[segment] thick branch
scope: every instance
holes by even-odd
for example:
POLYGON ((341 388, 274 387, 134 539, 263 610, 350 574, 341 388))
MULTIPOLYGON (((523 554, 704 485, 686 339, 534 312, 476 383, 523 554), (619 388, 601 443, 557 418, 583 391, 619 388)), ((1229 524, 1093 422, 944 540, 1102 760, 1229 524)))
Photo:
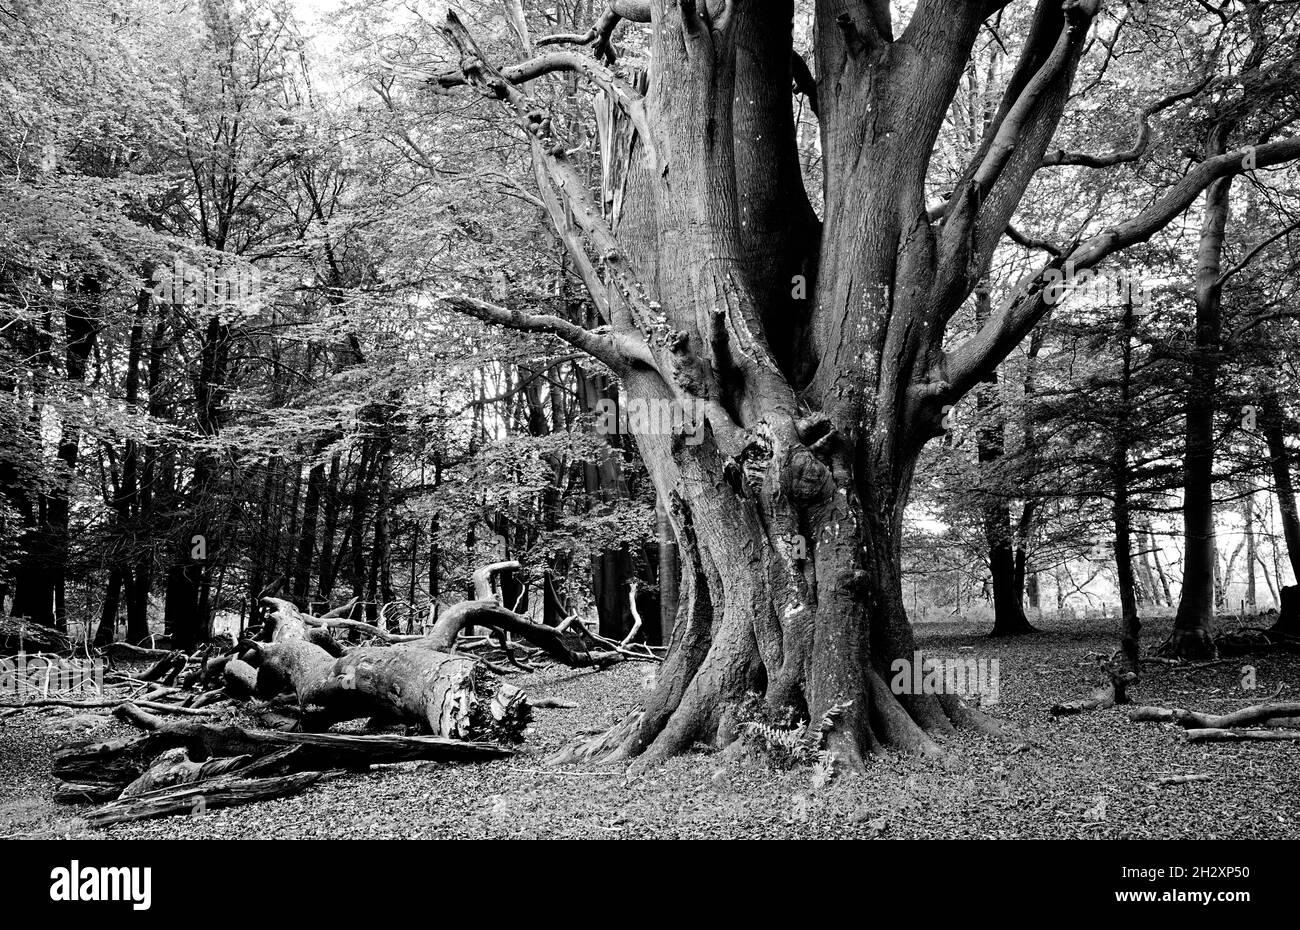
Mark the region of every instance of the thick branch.
POLYGON ((1094 155, 1078 152, 1069 152, 1059 149, 1043 158, 1042 165, 1046 167, 1067 165, 1094 168, 1103 168, 1135 161, 1143 155, 1149 146, 1152 133, 1150 118, 1180 101, 1196 95, 1210 82, 1208 75, 1200 81, 1176 91, 1145 107, 1138 114, 1139 127, 1136 140, 1129 149, 1104 155, 1094 155))
POLYGON ((444 297, 443 302, 456 311, 487 322, 524 332, 547 333, 558 337, 595 358, 616 371, 626 371, 628 361, 633 358, 652 364, 643 343, 639 348, 634 340, 605 333, 590 331, 567 320, 548 314, 531 314, 506 308, 473 298, 453 295, 444 297))

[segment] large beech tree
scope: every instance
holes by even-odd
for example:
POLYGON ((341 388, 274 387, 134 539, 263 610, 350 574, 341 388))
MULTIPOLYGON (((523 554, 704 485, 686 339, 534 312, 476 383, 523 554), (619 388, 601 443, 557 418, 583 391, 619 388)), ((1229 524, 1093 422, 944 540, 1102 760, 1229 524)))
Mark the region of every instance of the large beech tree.
MULTIPOLYGON (((1046 164, 1103 167, 1138 157, 1050 152, 1100 1, 1039 0, 1027 22, 1019 58, 981 141, 946 200, 927 204, 927 182, 945 119, 984 22, 1010 5, 1006 0, 919 0, 905 23, 895 22, 889 0, 816 0, 811 69, 793 52, 793 0, 615 0, 586 35, 552 37, 526 62, 497 68, 453 14, 443 30, 460 55, 459 68, 433 81, 443 91, 466 83, 503 102, 528 135, 543 203, 604 321, 596 328, 465 297, 447 296, 447 305, 495 324, 558 336, 603 362, 621 378, 626 399, 686 402, 707 412, 704 443, 649 432, 635 437, 679 542, 682 578, 672 649, 642 710, 575 753, 590 758, 661 760, 701 739, 726 743, 736 732, 732 707, 749 691, 760 691, 769 707, 805 710, 833 760, 852 769, 884 747, 935 752, 933 737, 971 726, 995 732, 997 724, 948 695, 894 695, 887 684, 893 659, 913 656, 914 643, 900 582, 900 528, 918 454, 943 429, 944 411, 989 375, 1050 308, 1052 268, 1088 269, 1170 224, 1214 181, 1300 156, 1297 137, 1196 156, 1183 174, 1134 214, 1120 217, 1043 263, 964 340, 944 340, 954 317, 982 280, 1031 179, 1046 164), (566 143, 530 94, 530 81, 557 71, 577 72, 616 102, 636 137, 623 201, 612 222, 566 157, 566 143), (816 104, 823 162, 820 218, 802 184, 790 96, 793 83, 816 104), (611 36, 623 20, 649 24, 651 66, 643 93, 615 69, 611 36)), ((1149 135, 1143 112, 1139 151, 1149 135)))

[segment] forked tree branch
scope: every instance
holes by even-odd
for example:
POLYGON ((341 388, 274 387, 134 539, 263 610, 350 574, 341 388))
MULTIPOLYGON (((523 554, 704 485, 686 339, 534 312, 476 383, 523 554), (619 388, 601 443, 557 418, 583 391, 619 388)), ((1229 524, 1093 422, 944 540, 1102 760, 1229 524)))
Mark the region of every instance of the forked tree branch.
POLYGON ((558 44, 592 45, 593 51, 597 58, 611 65, 615 59, 612 43, 612 36, 620 21, 625 20, 643 23, 650 22, 651 0, 611 0, 610 4, 590 30, 581 34, 558 34, 539 39, 536 44, 540 46, 558 44))
POLYGON ((1176 103, 1194 96, 1207 86, 1211 78, 1207 75, 1199 81, 1173 92, 1138 111, 1138 133, 1135 142, 1129 149, 1102 155, 1092 155, 1080 152, 1067 152, 1060 149, 1046 155, 1041 162, 1044 167, 1059 166, 1079 166, 1091 168, 1104 168, 1135 161, 1146 152, 1152 136, 1151 117, 1176 103))

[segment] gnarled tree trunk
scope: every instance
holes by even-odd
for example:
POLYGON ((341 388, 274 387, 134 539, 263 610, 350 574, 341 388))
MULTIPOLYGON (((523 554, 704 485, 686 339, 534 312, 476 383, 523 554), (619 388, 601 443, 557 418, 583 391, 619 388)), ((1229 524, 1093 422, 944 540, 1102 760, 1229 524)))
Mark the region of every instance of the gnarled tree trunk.
MULTIPOLYGON (((1005 4, 923 0, 897 35, 884 0, 818 0, 815 13, 816 83, 793 61, 791 0, 616 0, 585 40, 604 58, 620 17, 651 23, 651 69, 645 94, 581 52, 549 49, 528 62, 498 71, 453 14, 443 32, 461 53, 461 68, 433 79, 440 90, 470 84, 509 107, 527 134, 543 203, 605 325, 593 331, 568 320, 447 294, 445 306, 499 325, 558 336, 604 363, 619 376, 625 405, 676 410, 693 428, 631 430, 677 538, 681 567, 679 608, 666 661, 642 710, 568 758, 660 760, 701 740, 724 744, 737 735, 731 708, 755 691, 774 712, 794 707, 835 763, 856 769, 869 753, 891 747, 926 752, 961 725, 998 729, 951 694, 895 694, 887 682, 896 663, 913 661, 915 645, 901 590, 900 531, 916 462, 925 442, 941 433, 945 410, 990 374, 1048 310, 1054 297, 1046 282, 1068 261, 1081 270, 1150 235, 1186 209, 1212 179, 1243 170, 1240 156, 1208 158, 1144 212, 1072 247, 1030 275, 966 342, 945 351, 944 331, 980 281, 1030 179, 1042 167, 1098 2, 1041 0, 1001 105, 947 203, 926 204, 927 166, 982 23, 1005 4), (614 226, 565 155, 569 146, 524 89, 528 80, 557 71, 578 72, 615 101, 638 136, 614 226), (794 77, 814 99, 821 130, 824 215, 819 222, 802 183, 789 93, 794 77)), ((1295 140, 1257 147, 1254 165, 1295 156, 1295 140)))

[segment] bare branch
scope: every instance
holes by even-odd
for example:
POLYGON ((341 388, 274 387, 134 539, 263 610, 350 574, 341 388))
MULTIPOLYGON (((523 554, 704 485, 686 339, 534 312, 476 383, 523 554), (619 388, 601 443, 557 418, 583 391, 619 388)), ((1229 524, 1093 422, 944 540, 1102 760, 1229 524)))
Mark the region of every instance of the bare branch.
POLYGON ((613 334, 590 331, 572 322, 553 315, 533 314, 503 307, 470 297, 457 295, 442 296, 443 303, 453 310, 487 322, 524 332, 544 333, 556 336, 600 361, 615 371, 626 371, 630 358, 637 355, 638 351, 630 340, 617 338, 613 334), (630 352, 625 355, 624 348, 630 352))
POLYGON ((1190 207, 1204 190, 1217 179, 1277 165, 1300 158, 1300 136, 1285 140, 1230 152, 1204 160, 1180 179, 1164 196, 1138 215, 1089 238, 1026 278, 1017 289, 1020 295, 1006 302, 977 333, 951 353, 945 354, 943 379, 950 384, 950 400, 959 398, 1002 361, 1052 306, 1046 275, 1067 265, 1076 270, 1090 268, 1116 252, 1149 238, 1190 207))
POLYGON ((1067 165, 1095 168, 1103 168, 1135 161, 1143 155, 1149 146, 1152 133, 1150 118, 1176 103, 1194 96, 1207 86, 1211 78, 1207 75, 1199 81, 1174 92, 1147 106, 1138 113, 1139 128, 1136 140, 1128 150, 1098 156, 1077 152, 1067 152, 1060 149, 1045 156, 1041 164, 1045 167, 1067 165))
POLYGON ((609 64, 613 64, 615 57, 612 42, 613 33, 622 20, 644 23, 650 22, 651 0, 612 0, 609 6, 589 31, 582 34, 562 34, 550 36, 538 40, 537 45, 567 44, 592 45, 595 56, 609 64))

